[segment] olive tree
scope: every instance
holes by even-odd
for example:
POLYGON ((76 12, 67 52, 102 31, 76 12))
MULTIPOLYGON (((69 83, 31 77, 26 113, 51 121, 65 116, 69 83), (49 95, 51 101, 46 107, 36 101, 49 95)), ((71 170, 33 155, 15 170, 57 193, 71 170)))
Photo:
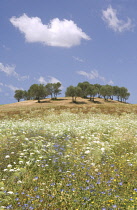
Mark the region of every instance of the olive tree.
POLYGON ((45 98, 47 96, 47 92, 45 86, 42 84, 34 84, 32 85, 31 85, 28 91, 29 91, 31 99, 32 98, 38 100, 39 103, 40 101, 40 99, 45 98))
POLYGON ((86 91, 88 96, 89 94, 90 97, 90 101, 92 99, 94 102, 94 98, 98 93, 98 88, 94 85, 90 84, 87 88, 86 91))
POLYGON ((23 100, 24 92, 23 90, 15 90, 14 98, 19 102, 22 98, 23 100))
POLYGON ((83 96, 82 95, 82 91, 81 88, 77 86, 78 87, 70 86, 69 86, 66 91, 65 94, 65 96, 69 96, 72 97, 72 102, 76 102, 76 98, 79 97, 83 96))

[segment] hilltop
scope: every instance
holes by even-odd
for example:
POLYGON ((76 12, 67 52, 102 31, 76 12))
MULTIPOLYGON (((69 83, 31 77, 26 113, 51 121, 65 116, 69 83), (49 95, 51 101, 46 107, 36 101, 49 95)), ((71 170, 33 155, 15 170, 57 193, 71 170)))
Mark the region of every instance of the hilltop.
POLYGON ((82 112, 86 114, 86 113, 90 112, 110 114, 116 114, 120 115, 122 113, 137 113, 137 105, 135 104, 122 103, 114 100, 110 100, 106 101, 104 99, 100 98, 95 98, 94 102, 90 101, 89 99, 77 98, 77 103, 72 103, 72 101, 71 97, 61 97, 56 100, 52 100, 48 98, 46 99, 41 100, 40 104, 35 100, 23 101, 10 104, 2 105, 0 107, 0 119, 5 118, 14 118, 31 117, 36 117, 37 115, 41 116, 44 114, 49 114, 53 112, 53 111, 57 113, 58 114, 62 111, 70 111, 74 113, 82 112))

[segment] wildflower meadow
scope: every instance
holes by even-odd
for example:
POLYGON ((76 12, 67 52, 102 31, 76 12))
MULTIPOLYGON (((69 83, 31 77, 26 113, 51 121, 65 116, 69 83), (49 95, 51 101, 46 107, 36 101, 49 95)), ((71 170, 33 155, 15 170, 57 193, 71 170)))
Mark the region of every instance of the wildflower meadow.
POLYGON ((124 113, 120 115, 114 114, 108 114, 88 112, 87 114, 81 112, 77 113, 73 113, 69 111, 61 111, 58 115, 52 111, 45 115, 32 118, 27 117, 15 119, 2 119, 0 123, 0 210, 8 209, 19 210, 30 210, 34 209, 39 210, 81 210, 86 209, 101 210, 124 209, 130 210, 137 209, 137 115, 130 113, 124 113))

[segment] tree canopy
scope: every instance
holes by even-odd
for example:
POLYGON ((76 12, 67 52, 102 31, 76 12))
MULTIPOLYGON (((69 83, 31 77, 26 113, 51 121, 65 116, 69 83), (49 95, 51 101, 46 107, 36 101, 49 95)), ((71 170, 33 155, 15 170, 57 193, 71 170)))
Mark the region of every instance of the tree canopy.
MULTIPOLYGON (((85 81, 86 82, 81 82, 76 86, 74 86, 70 85, 70 86, 66 88, 65 96, 69 96, 72 97, 72 101, 75 102, 77 97, 88 98, 89 96, 90 100, 94 101, 94 97, 102 97, 105 99, 103 100, 113 99, 115 96, 118 101, 125 102, 127 101, 130 95, 127 88, 123 87, 113 86, 109 85, 91 84, 89 82, 85 81)), ((46 85, 40 84, 32 84, 28 90, 16 90, 15 93, 14 98, 17 99, 18 103, 21 99, 27 100, 34 99, 38 100, 39 103, 40 101, 40 100, 45 98, 49 95, 52 99, 56 99, 59 94, 61 94, 61 88, 60 90, 61 85, 62 84, 58 82, 56 83, 47 83, 46 85)))
POLYGON ((78 85, 76 87, 72 86, 67 87, 67 89, 65 95, 67 96, 71 96, 73 102, 77 100, 74 98, 79 96, 85 98, 86 98, 89 96, 91 98, 89 99, 94 101, 94 97, 96 96, 98 97, 102 97, 106 100, 111 99, 113 100, 113 97, 116 97, 117 100, 123 102, 127 102, 125 101, 129 98, 130 94, 128 91, 128 89, 124 87, 113 86, 106 84, 108 85, 93 84, 95 85, 88 83, 90 82, 85 82, 81 83, 78 83, 78 85), (77 88, 79 88, 78 95, 77 92, 77 88))
POLYGON ((57 98, 57 94, 58 96, 61 92, 61 88, 60 90, 61 85, 62 84, 58 82, 56 83, 47 83, 47 85, 41 84, 35 84, 31 85, 29 89, 27 90, 16 90, 15 92, 14 99, 15 97, 18 101, 18 103, 21 99, 28 100, 33 99, 38 100, 39 103, 40 101, 40 100, 45 98, 49 95, 50 95, 52 99, 52 97, 57 98))

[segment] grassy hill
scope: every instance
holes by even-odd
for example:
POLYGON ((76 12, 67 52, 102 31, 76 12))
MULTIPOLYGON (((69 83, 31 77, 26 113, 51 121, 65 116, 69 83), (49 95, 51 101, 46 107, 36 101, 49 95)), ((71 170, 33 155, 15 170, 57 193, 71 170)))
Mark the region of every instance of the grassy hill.
POLYGON ((2 105, 0 107, 0 119, 4 118, 13 117, 11 118, 30 117, 35 117, 39 115, 39 116, 45 114, 47 115, 49 112, 54 110, 54 112, 58 114, 62 111, 69 111, 73 113, 77 113, 81 112, 85 113, 92 112, 98 113, 113 114, 117 114, 119 115, 124 112, 127 113, 137 113, 137 105, 135 104, 122 103, 114 100, 110 100, 106 101, 104 99, 100 98, 95 98, 94 102, 89 100, 90 99, 77 98, 77 103, 72 103, 72 101, 71 97, 61 97, 56 100, 46 99, 41 100, 41 103, 39 103, 35 100, 23 101, 10 104, 2 105))
POLYGON ((137 209, 137 181, 136 177, 137 171, 137 114, 137 105, 127 104, 114 101, 106 101, 96 98, 94 103, 86 99, 77 98, 77 103, 72 103, 71 98, 60 98, 57 100, 44 99, 39 103, 36 101, 24 101, 0 106, 0 189, 0 210, 7 209, 32 209, 41 210, 46 209, 50 210, 59 209, 64 210, 68 209, 73 210, 88 209, 86 210, 95 209, 103 210, 112 209, 123 209, 132 210, 137 209))

